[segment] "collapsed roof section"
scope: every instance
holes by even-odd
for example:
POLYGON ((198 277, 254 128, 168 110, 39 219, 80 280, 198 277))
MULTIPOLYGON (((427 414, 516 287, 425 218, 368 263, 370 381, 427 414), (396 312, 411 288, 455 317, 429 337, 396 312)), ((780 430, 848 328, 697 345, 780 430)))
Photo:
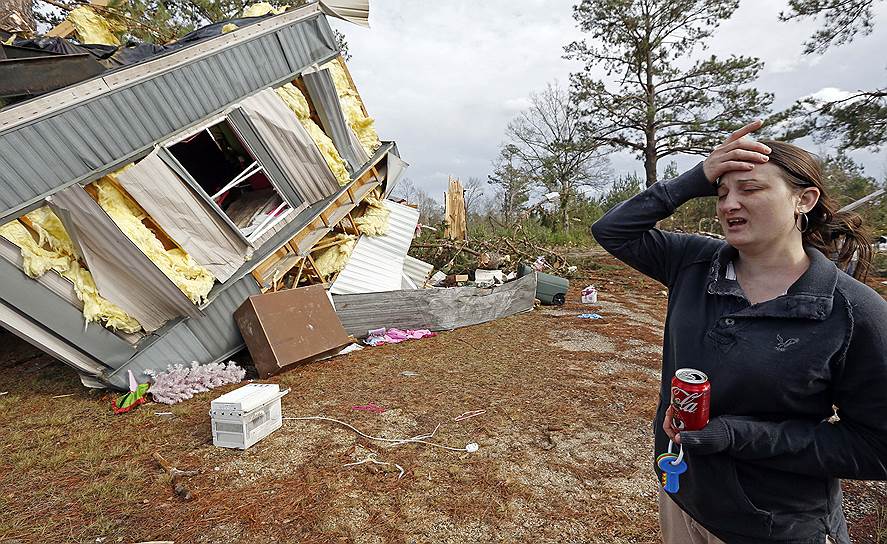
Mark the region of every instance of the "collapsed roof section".
POLYGON ((214 362, 227 358, 244 345, 232 315, 248 296, 272 289, 319 283, 332 286, 341 268, 325 270, 314 259, 343 239, 359 237, 369 213, 367 199, 387 196, 406 168, 393 143, 380 143, 339 53, 321 4, 310 4, 212 38, 0 110, 0 312, 0 324, 77 369, 87 385, 127 386, 126 370, 136 373, 187 361, 214 362))

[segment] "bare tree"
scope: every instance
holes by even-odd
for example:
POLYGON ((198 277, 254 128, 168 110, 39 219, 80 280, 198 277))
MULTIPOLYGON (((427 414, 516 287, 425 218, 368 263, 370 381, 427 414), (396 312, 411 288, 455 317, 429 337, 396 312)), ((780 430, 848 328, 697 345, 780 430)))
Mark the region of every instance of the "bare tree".
POLYGON ((485 185, 480 178, 474 177, 469 177, 463 188, 463 196, 465 204, 466 215, 477 214, 484 194, 485 185))
POLYGON ((585 137, 583 129, 581 112, 572 102, 569 93, 555 84, 547 84, 545 91, 530 96, 530 107, 510 122, 506 131, 506 137, 517 166, 538 187, 558 194, 557 201, 560 227, 566 232, 570 227, 570 212, 575 206, 579 196, 588 189, 601 187, 606 184, 607 160, 602 154, 602 143, 585 137))
POLYGON ((501 147, 499 155, 493 163, 494 170, 493 174, 488 176, 487 183, 496 187, 494 199, 497 204, 495 207, 497 212, 501 214, 506 223, 509 224, 516 218, 517 214, 528 202, 531 184, 528 175, 516 163, 515 158, 520 150, 515 144, 506 144, 501 147))
POLYGON ((443 205, 432 197, 425 191, 417 187, 411 178, 406 178, 399 183, 392 193, 391 198, 395 200, 400 199, 404 200, 409 204, 416 206, 420 213, 419 222, 426 225, 434 225, 442 222, 444 218, 444 212, 443 205))

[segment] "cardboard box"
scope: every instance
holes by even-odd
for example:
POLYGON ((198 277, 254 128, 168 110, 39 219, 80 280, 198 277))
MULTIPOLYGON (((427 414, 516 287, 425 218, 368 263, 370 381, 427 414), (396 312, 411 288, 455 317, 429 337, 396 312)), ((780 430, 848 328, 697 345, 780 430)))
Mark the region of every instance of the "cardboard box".
POLYGON ((322 285, 304 287, 250 296, 235 312, 234 316, 260 377, 267 377, 279 372, 285 367, 296 363, 309 362, 331 355, 351 342, 336 314, 322 285))

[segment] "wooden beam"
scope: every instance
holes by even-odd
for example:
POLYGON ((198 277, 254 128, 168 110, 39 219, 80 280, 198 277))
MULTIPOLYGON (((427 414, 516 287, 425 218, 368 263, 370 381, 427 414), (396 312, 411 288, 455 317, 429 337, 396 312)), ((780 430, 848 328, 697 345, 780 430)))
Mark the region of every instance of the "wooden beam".
POLYGON ((341 66, 350 84, 352 89, 356 94, 362 110, 365 116, 369 117, 368 111, 366 109, 364 102, 361 97, 358 90, 356 85, 348 68, 343 57, 341 55, 336 58, 336 60, 341 66))
POLYGON ((295 280, 293 285, 294 287, 298 287, 299 282, 301 278, 303 270, 305 265, 306 259, 303 257, 301 260, 299 268, 297 273, 295 277, 295 280))
POLYGON ((306 257, 311 269, 314 273, 320 280, 320 281, 325 283, 325 278, 320 273, 312 256, 309 253, 306 257))

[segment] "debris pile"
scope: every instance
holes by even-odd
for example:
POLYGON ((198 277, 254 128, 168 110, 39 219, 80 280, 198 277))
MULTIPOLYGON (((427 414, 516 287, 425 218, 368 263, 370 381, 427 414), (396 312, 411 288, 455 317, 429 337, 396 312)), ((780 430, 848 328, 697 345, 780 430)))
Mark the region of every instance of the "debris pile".
POLYGON ((242 380, 245 370, 227 361, 246 344, 261 378, 290 366, 339 354, 367 335, 371 345, 435 336, 435 332, 480 323, 531 309, 538 291, 535 270, 521 273, 516 265, 524 260, 552 272, 565 270, 566 260, 524 238, 483 241, 415 241, 419 211, 388 198, 407 168, 394 142, 381 141, 325 19, 328 15, 354 20, 361 10, 347 10, 347 16, 321 1, 279 11, 266 4, 247 9, 242 18, 200 29, 170 45, 115 44, 112 30, 87 6, 67 21, 81 43, 57 37, 4 44, 3 69, 21 79, 49 79, 47 67, 63 68, 74 57, 94 63, 93 70, 75 69, 39 88, 8 89, 9 77, 0 84, 0 96, 10 104, 0 110, 0 163, 11 166, 0 170, 0 274, 0 324, 78 370, 84 384, 142 391, 148 379, 154 400, 171 404, 217 386, 242 380), (441 281, 461 264, 460 255, 473 258, 472 285, 441 281), (43 58, 43 73, 8 54, 12 52, 43 58))

